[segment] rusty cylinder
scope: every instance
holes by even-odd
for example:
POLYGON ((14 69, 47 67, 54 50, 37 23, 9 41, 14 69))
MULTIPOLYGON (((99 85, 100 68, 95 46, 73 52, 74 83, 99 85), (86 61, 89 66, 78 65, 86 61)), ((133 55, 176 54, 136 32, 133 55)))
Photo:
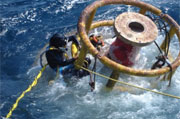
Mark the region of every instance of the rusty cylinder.
MULTIPOLYGON (((108 57, 116 62, 129 67, 133 66, 136 61, 138 60, 138 56, 140 48, 144 46, 146 46, 152 43, 156 38, 158 34, 158 30, 154 22, 149 18, 139 13, 131 12, 125 12, 116 17, 114 24, 114 30, 116 35, 116 39, 110 46, 108 54, 108 57)), ((120 72, 114 71, 113 71, 110 77, 113 78, 118 79, 120 72)), ((110 81, 110 79, 106 85, 109 88, 113 88, 114 84, 115 86, 115 81, 110 81)))

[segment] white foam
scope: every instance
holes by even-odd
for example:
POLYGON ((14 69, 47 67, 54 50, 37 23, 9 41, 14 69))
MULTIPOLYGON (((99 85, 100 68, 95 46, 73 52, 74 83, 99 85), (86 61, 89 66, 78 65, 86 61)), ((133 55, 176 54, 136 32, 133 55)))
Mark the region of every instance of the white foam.
POLYGON ((91 104, 89 105, 95 104, 95 100, 92 92, 88 92, 85 96, 81 97, 83 101, 83 103, 88 104, 86 105, 91 104))
POLYGON ((18 35, 19 35, 26 32, 28 30, 17 30, 19 31, 15 34, 18 35))
POLYGON ((27 75, 31 75, 31 73, 36 72, 38 69, 39 71, 41 67, 39 66, 33 66, 35 67, 31 67, 27 72, 27 75))
POLYGON ((59 0, 59 2, 63 3, 63 6, 61 8, 63 12, 67 11, 71 9, 73 8, 71 7, 75 6, 73 5, 79 1, 80 0, 63 0, 65 1, 59 0))
MULTIPOLYGON (((83 117, 89 119, 97 116, 102 118, 105 117, 109 119, 118 119, 122 118, 127 119, 168 119, 168 115, 173 114, 175 114, 171 116, 177 117, 175 118, 180 119, 180 113, 179 108, 180 104, 179 100, 145 91, 140 91, 140 93, 131 94, 131 92, 122 92, 117 90, 115 91, 109 92, 103 89, 107 80, 103 78, 99 77, 96 78, 96 84, 94 92, 90 92, 89 80, 88 76, 81 79, 74 85, 68 87, 66 83, 62 80, 55 81, 53 85, 49 86, 47 90, 42 94, 45 98, 44 103, 51 104, 57 108, 49 107, 49 113, 56 112, 58 116, 53 118, 63 117, 64 118, 73 118, 77 119, 82 115, 87 117, 83 117), (61 108, 63 108, 63 113, 61 112, 61 108)), ((154 44, 150 45, 150 46, 142 48, 140 57, 141 61, 136 64, 135 68, 145 69, 150 67, 155 60, 155 55, 159 54, 158 50, 154 44)), ((179 96, 180 96, 180 69, 179 66, 173 77, 172 83, 172 87, 170 88, 167 87, 168 82, 154 82, 161 84, 157 87, 152 90, 165 92, 179 96)), ((151 82, 154 78, 129 77, 123 77, 118 79, 146 88, 151 88, 151 82)), ((87 2, 84 0, 71 0, 73 1, 67 0, 63 1, 59 0, 59 2, 63 2, 64 6, 62 8, 65 12, 72 9, 74 5, 83 2, 87 2)), ((105 27, 101 29, 95 29, 92 33, 99 35, 102 31, 104 35, 105 34, 112 34, 112 28, 107 28, 105 27)), ((177 42, 173 42, 171 47, 173 56, 177 56, 177 51, 179 47, 177 42)), ((103 19, 107 17, 107 15, 115 11, 116 7, 114 7, 105 12, 105 15, 97 15, 98 19, 103 19)), ((159 45, 165 37, 161 34, 157 39, 159 45)), ((106 38, 105 44, 109 44, 113 42, 114 39, 110 38, 106 38)), ((97 71, 101 71, 100 67, 104 70, 101 63, 98 63, 97 71)), ((31 69, 26 74, 30 75, 33 69, 31 69)), ((60 9, 58 9, 54 12, 56 13, 60 12, 60 9)), ((49 39, 49 34, 47 34, 46 39, 49 39)), ((120 11, 122 7, 117 7, 120 11)), ((131 12, 131 7, 127 9, 131 12)), ((131 89, 135 91, 138 90, 134 88, 131 89)), ((108 73, 112 71, 109 69, 108 73)), ((103 73, 108 74, 104 71, 103 73)), ((113 17, 108 17, 109 19, 113 17)), ((174 38, 177 40, 177 37, 174 38)), ((91 59, 93 59, 91 55, 91 59)))
POLYGON ((3 36, 7 33, 8 29, 3 29, 1 33, 0 31, 0 36, 3 36))

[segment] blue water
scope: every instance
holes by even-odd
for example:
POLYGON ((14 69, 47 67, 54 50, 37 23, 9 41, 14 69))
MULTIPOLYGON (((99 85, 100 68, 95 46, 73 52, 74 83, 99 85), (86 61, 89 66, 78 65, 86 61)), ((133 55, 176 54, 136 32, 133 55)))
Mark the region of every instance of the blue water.
MULTIPOLYGON (((77 22, 81 12, 87 5, 93 2, 93 0, 16 0, 0 0, 0 56, 0 92, 0 118, 5 117, 17 98, 31 83, 40 69, 39 65, 33 65, 36 59, 38 53, 48 41, 49 38, 56 32, 64 34, 76 28, 77 22), (33 73, 29 73, 34 69, 33 73)), ((138 94, 123 92, 116 90, 109 92, 103 90, 107 80, 97 77, 96 90, 92 93, 88 85, 89 77, 84 78, 75 83, 68 85, 61 79, 50 86, 47 85, 46 77, 43 77, 35 88, 21 100, 17 108, 12 115, 12 119, 180 119, 180 101, 172 98, 166 97, 148 92, 142 92, 138 94)), ((180 23, 180 0, 141 0, 159 8, 165 13, 169 14, 179 25, 180 23)), ((107 19, 113 19, 120 13, 124 11, 137 11, 133 8, 128 6, 107 6, 98 10, 95 18, 96 20, 107 19)), ((171 87, 167 88, 168 82, 162 82, 163 85, 155 89, 155 90, 164 92, 179 96, 180 96, 180 68, 178 68, 173 78, 171 87)), ((172 53, 176 56, 180 48, 178 47, 177 37, 174 37, 172 44, 172 53)), ((150 83, 145 80, 138 83, 139 80, 132 81, 130 78, 135 78, 131 77, 127 80, 129 81, 143 87, 149 87, 150 83)), ((149 58, 144 58, 143 60, 146 64, 149 58)), ((157 38, 159 39, 163 39, 163 35, 157 38)), ((99 62, 98 66, 102 66, 99 62)), ((151 57, 151 55, 146 57, 151 57)))

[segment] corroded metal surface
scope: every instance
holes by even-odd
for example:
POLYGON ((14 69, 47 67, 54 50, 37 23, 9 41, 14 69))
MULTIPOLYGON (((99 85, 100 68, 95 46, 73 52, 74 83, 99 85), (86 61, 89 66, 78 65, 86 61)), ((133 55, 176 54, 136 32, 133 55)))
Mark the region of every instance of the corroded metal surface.
POLYGON ((118 37, 123 41, 134 46, 145 46, 153 42, 156 38, 158 34, 158 30, 154 22, 149 18, 145 16, 138 13, 132 12, 125 12, 116 17, 114 25, 114 29, 117 37, 118 37))
MULTIPOLYGON (((144 70, 134 69, 117 63, 105 56, 100 56, 99 53, 97 50, 91 43, 86 32, 86 25, 90 14, 96 9, 103 6, 113 4, 119 4, 132 5, 138 7, 142 9, 145 9, 145 11, 149 11, 159 16, 160 16, 168 22, 170 26, 174 27, 176 31, 176 34, 180 41, 180 34, 179 25, 168 15, 163 14, 160 12, 162 11, 157 8, 153 6, 140 1, 134 0, 98 0, 100 1, 96 1, 90 5, 85 8, 80 17, 78 24, 78 31, 84 45, 85 45, 92 55, 96 55, 101 57, 98 57, 101 62, 105 65, 109 67, 114 70, 125 73, 138 76, 154 76, 161 75, 165 73, 170 71, 170 68, 168 67, 164 67, 160 69, 148 70, 144 70)), ((175 60, 171 65, 172 65, 173 70, 177 68, 180 64, 180 52, 178 56, 175 60)), ((102 25, 97 25, 100 26, 102 25)))

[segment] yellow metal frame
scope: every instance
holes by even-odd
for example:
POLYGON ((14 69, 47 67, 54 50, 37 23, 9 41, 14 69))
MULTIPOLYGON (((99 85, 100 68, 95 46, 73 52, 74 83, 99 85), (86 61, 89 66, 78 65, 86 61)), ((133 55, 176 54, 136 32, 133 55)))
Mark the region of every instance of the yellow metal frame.
MULTIPOLYGON (((117 63, 105 56, 101 56, 99 55, 99 51, 92 45, 88 37, 89 28, 91 29, 102 26, 109 26, 113 25, 113 21, 109 20, 105 21, 100 21, 96 23, 91 24, 95 14, 95 12, 98 8, 106 5, 115 4, 119 4, 130 5, 135 6, 140 8, 140 12, 141 14, 145 14, 146 11, 149 11, 164 19, 175 31, 175 32, 180 42, 180 28, 179 26, 169 15, 165 14, 162 13, 161 10, 153 6, 140 1, 128 0, 98 0, 100 1, 96 1, 90 5, 86 7, 82 13, 81 14, 78 24, 78 28, 79 36, 81 37, 82 45, 83 45, 78 59, 76 62, 76 64, 82 66, 82 64, 81 64, 85 57, 87 52, 87 49, 93 56, 97 55, 99 60, 105 65, 114 70, 120 72, 132 75, 150 77, 157 76, 170 72, 170 68, 167 66, 159 69, 147 70, 136 69, 122 65, 118 63, 117 63), (90 24, 90 28, 89 26, 90 24)), ((180 51, 177 57, 171 64, 173 70, 175 70, 180 64, 180 51)))

